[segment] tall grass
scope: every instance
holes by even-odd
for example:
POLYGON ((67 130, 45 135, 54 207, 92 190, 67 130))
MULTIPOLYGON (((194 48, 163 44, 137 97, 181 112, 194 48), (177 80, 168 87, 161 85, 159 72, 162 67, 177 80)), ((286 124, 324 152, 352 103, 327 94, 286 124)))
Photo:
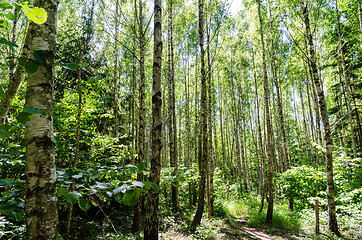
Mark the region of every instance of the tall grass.
MULTIPOLYGON (((267 204, 261 213, 259 211, 260 205, 260 201, 258 197, 254 195, 248 195, 241 198, 240 200, 224 201, 224 206, 227 212, 227 216, 235 219, 247 219, 248 226, 255 227, 265 227, 266 225, 265 218, 266 220, 266 216, 267 204)), ((274 205, 273 218, 272 223, 270 227, 288 230, 289 231, 299 231, 301 228, 301 217, 299 213, 291 211, 289 211, 286 203, 280 203, 274 205)))

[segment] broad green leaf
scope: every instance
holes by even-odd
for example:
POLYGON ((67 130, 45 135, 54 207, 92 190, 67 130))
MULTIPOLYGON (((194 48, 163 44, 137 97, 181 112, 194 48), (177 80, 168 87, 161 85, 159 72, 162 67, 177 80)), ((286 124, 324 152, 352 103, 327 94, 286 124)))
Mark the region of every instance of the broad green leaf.
POLYGON ((152 186, 150 182, 145 181, 141 182, 144 184, 144 189, 148 189, 147 190, 151 188, 152 186))
POLYGON ((132 185, 136 187, 143 188, 144 186, 145 185, 141 182, 135 181, 137 182, 132 182, 132 185))
POLYGON ((123 184, 122 186, 117 188, 113 190, 113 194, 116 195, 118 193, 122 192, 123 193, 127 190, 129 186, 127 184, 123 184))
POLYGON ((46 63, 46 56, 44 51, 40 50, 34 50, 33 55, 36 60, 41 63, 46 63))
POLYGON ((88 67, 89 64, 84 62, 82 62, 78 64, 80 65, 78 66, 87 67, 88 67))
POLYGON ((23 57, 19 57, 21 58, 18 58, 18 61, 19 65, 23 66, 25 68, 26 63, 28 62, 27 58, 23 57))
POLYGON ((0 44, 5 44, 9 46, 13 51, 15 51, 14 47, 18 47, 18 45, 6 39, 1 37, 0 40, 0 44))
POLYGON ((61 197, 66 195, 69 191, 68 190, 64 188, 60 188, 57 193, 57 197, 61 197))
POLYGON ((72 192, 70 192, 66 194, 65 197, 66 201, 71 204, 76 204, 78 201, 79 197, 76 193, 72 192))
POLYGON ((5 204, 0 204, 0 209, 3 210, 10 211, 8 210, 13 210, 17 208, 18 208, 18 202, 14 201, 9 201, 7 202, 3 203, 5 204))
POLYGON ((79 64, 75 63, 68 63, 64 65, 64 68, 75 71, 79 66, 79 64))
POLYGON ((16 117, 16 118, 20 123, 25 124, 32 119, 33 115, 26 112, 23 112, 19 113, 16 117))
POLYGON ((134 188, 136 189, 126 191, 123 196, 122 200, 125 205, 130 206, 134 206, 136 205, 141 192, 140 189, 134 188))
POLYGON ((11 3, 5 2, 0 2, 0 7, 2 8, 7 9, 12 6, 9 4, 11 3))
POLYGON ((11 13, 6 14, 4 15, 7 19, 11 20, 15 20, 17 18, 11 13))
POLYGON ((25 107, 23 111, 30 114, 43 114, 43 110, 36 108, 29 108, 25 107))
POLYGON ((38 24, 40 24, 44 23, 47 19, 47 14, 45 10, 41 8, 35 7, 37 8, 27 8, 23 7, 23 11, 29 19, 30 19, 34 22, 38 24))
POLYGON ((32 61, 28 61, 25 65, 25 70, 30 74, 31 74, 35 73, 38 69, 38 65, 32 61))
POLYGON ((7 20, 2 20, 4 19, 0 20, 0 27, 7 28, 9 25, 7 20))
POLYGON ((0 126, 0 137, 5 138, 3 139, 7 139, 10 138, 10 134, 7 126, 1 125, 0 126))
POLYGON ((79 198, 78 200, 78 204, 80 208, 84 211, 87 211, 91 206, 89 202, 83 198, 79 198))
POLYGON ((139 163, 136 164, 136 165, 138 168, 139 172, 143 171, 145 168, 145 163, 143 162, 139 163))

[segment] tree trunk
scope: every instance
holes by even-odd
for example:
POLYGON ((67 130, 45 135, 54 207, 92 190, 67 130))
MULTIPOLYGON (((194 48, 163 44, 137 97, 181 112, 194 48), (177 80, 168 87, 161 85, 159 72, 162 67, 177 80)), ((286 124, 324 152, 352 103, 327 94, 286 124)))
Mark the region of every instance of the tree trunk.
POLYGON ((342 67, 344 80, 344 89, 346 93, 346 103, 348 115, 349 125, 351 133, 352 145, 353 152, 355 157, 357 157, 356 135, 354 132, 352 115, 351 108, 351 95, 347 70, 343 48, 342 35, 341 30, 339 13, 338 6, 338 0, 336 0, 335 3, 337 19, 337 25, 339 41, 339 50, 342 67))
MULTIPOLYGON (((173 22, 172 24, 173 11, 172 0, 168 2, 168 83, 169 121, 168 127, 169 132, 170 160, 170 166, 173 170, 172 175, 176 178, 178 170, 177 149, 177 132, 176 125, 175 100, 175 94, 174 71, 173 34, 173 22)), ((172 184, 171 188, 172 200, 173 211, 175 215, 176 219, 179 219, 181 210, 180 208, 179 197, 178 181, 176 179, 172 184)))
POLYGON ((26 100, 27 107, 41 109, 45 115, 39 114, 35 114, 31 120, 26 123, 25 135, 26 155, 26 164, 25 168, 26 180, 25 208, 26 214, 26 235, 28 240, 54 240, 58 239, 58 222, 56 178, 55 153, 55 141, 53 131, 53 120, 52 116, 53 106, 53 93, 54 67, 48 63, 55 62, 56 52, 56 31, 58 0, 51 1, 47 0, 40 1, 36 0, 34 3, 34 7, 44 8, 48 15, 47 20, 44 24, 38 25, 32 23, 32 30, 30 33, 30 47, 31 51, 37 50, 45 53, 47 63, 37 63, 38 67, 37 73, 29 74, 27 83, 26 100))
POLYGON ((361 33, 362 35, 362 13, 361 0, 358 0, 358 4, 359 16, 359 20, 361 33))
POLYGON ((212 69, 210 51, 210 33, 211 29, 212 28, 208 27, 207 32, 207 51, 208 73, 208 127, 209 149, 209 167, 207 173, 208 171, 208 185, 207 200, 208 218, 211 218, 213 214, 213 203, 214 199, 213 192, 213 187, 214 159, 213 147, 212 118, 212 83, 211 85, 212 79, 212 72, 211 74, 212 69))
POLYGON ((200 224, 204 207, 205 183, 206 177, 206 173, 208 166, 208 150, 207 121, 207 92, 206 83, 205 64, 204 57, 205 53, 204 48, 204 30, 203 7, 203 0, 198 0, 199 18, 199 33, 201 56, 201 115, 202 137, 202 154, 201 161, 199 189, 198 204, 197 210, 191 225, 194 229, 200 224))
MULTIPOLYGON (((139 99, 140 103, 139 112, 139 131, 138 136, 139 134, 138 147, 138 157, 136 160, 137 163, 143 163, 145 156, 145 146, 146 134, 145 130, 146 128, 145 115, 146 117, 145 108, 145 60, 145 56, 144 52, 145 44, 144 45, 145 40, 143 26, 143 5, 142 0, 139 0, 139 13, 138 17, 139 29, 140 58, 140 78, 139 99)), ((133 232, 139 232, 141 229, 141 213, 142 209, 143 195, 141 194, 139 198, 136 206, 134 210, 133 223, 133 232)), ((137 181, 143 181, 143 172, 137 174, 137 181)))
MULTIPOLYGON (((274 82, 276 89, 277 100, 278 112, 278 117, 282 143, 283 161, 286 170, 287 167, 288 169, 289 163, 288 150, 285 132, 283 111, 281 94, 280 93, 280 89, 279 80, 277 76, 277 72, 275 60, 275 55, 274 44, 273 33, 271 33, 271 48, 272 62, 271 60, 272 65, 274 82)), ((273 26, 271 21, 270 24, 270 31, 273 31, 273 26)))
MULTIPOLYGON (((161 170, 160 157, 162 149, 161 136, 162 124, 161 113, 162 103, 161 80, 162 54, 162 32, 161 28, 162 24, 161 8, 162 10, 161 0, 154 0, 154 43, 153 66, 153 75, 152 98, 152 149, 151 164, 149 180, 159 186, 160 180, 160 172, 161 170)), ((149 189, 146 218, 146 223, 144 233, 144 240, 153 240, 158 239, 159 211, 159 193, 153 189, 149 189)))
POLYGON ((260 184, 261 204, 258 212, 262 212, 264 207, 264 200, 266 187, 265 184, 265 164, 266 166, 265 159, 265 155, 262 137, 262 133, 260 123, 260 117, 259 112, 260 112, 258 96, 258 87, 257 83, 256 70, 254 56, 254 51, 252 57, 253 63, 254 83, 256 104, 257 126, 258 138, 261 164, 260 177, 261 175, 260 184))
POLYGON ((114 87, 113 91, 114 109, 114 123, 115 137, 118 138, 118 102, 117 98, 118 78, 118 32, 118 14, 119 2, 120 1, 116 0, 116 5, 114 21, 115 21, 115 27, 114 46, 114 87))
POLYGON ((323 90, 322 90, 317 68, 316 61, 316 55, 314 49, 314 45, 312 36, 310 28, 309 18, 309 14, 307 8, 304 4, 304 0, 300 0, 300 5, 304 18, 305 27, 309 45, 310 58, 310 62, 313 73, 314 84, 317 91, 320 111, 325 132, 326 156, 327 187, 328 205, 328 223, 330 230, 338 235, 340 235, 338 228, 337 220, 336 215, 336 210, 334 196, 334 191, 333 168, 333 162, 332 151, 333 141, 331 136, 330 129, 329 120, 327 114, 327 108, 323 90))
POLYGON ((260 7, 260 3, 258 0, 258 10, 260 25, 260 31, 262 47, 263 69, 263 75, 264 97, 264 102, 265 114, 267 129, 267 141, 266 148, 268 160, 268 172, 269 170, 268 177, 268 206, 266 220, 267 225, 272 223, 273 207, 273 164, 275 160, 275 157, 273 149, 274 148, 272 138, 273 131, 270 119, 269 108, 269 86, 266 68, 265 51, 264 43, 263 28, 263 24, 260 7))

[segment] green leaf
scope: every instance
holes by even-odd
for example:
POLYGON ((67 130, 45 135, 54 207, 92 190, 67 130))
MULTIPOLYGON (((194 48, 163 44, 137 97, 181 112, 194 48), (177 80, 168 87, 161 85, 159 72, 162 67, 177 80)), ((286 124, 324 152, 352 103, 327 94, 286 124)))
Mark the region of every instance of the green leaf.
POLYGON ((10 138, 10 134, 8 128, 8 126, 2 125, 0 125, 0 137, 5 138, 3 139, 7 139, 10 138))
POLYGON ((78 204, 80 208, 84 211, 88 211, 86 210, 90 209, 91 206, 89 202, 83 198, 79 198, 78 200, 78 204))
POLYGON ((36 108, 29 108, 25 107, 23 111, 30 114, 43 114, 43 110, 36 108))
POLYGON ((16 19, 15 15, 11 14, 13 13, 9 13, 4 15, 7 19, 11 20, 15 20, 16 19))
POLYGON ((7 20, 0 20, 0 26, 4 28, 7 28, 9 25, 7 20))
POLYGON ((25 69, 25 66, 28 61, 28 59, 24 57, 20 57, 19 59, 18 57, 18 64, 24 67, 25 69))
POLYGON ((76 204, 78 201, 79 197, 76 193, 72 192, 70 192, 66 194, 65 197, 66 201, 71 204, 76 204))
POLYGON ((89 64, 84 62, 82 62, 77 65, 84 67, 88 67, 89 64))
POLYGON ((126 191, 124 195, 123 196, 122 200, 125 205, 130 206, 135 206, 137 204, 138 200, 139 197, 141 192, 140 189, 134 188, 136 189, 126 191))
POLYGON ((29 19, 30 19, 34 22, 38 24, 40 24, 44 23, 47 19, 47 14, 45 10, 41 8, 36 7, 34 8, 24 7, 24 5, 22 5, 23 7, 23 11, 29 19))
POLYGON ((68 190, 64 188, 60 188, 57 193, 57 197, 61 197, 66 195, 69 191, 68 190))
POLYGON ((3 210, 10 211, 8 210, 13 210, 18 208, 18 202, 14 201, 10 201, 3 204, 0 204, 0 209, 3 210))
POLYGON ((19 122, 23 124, 25 124, 32 119, 33 115, 26 112, 23 112, 19 113, 16 117, 16 118, 18 121, 19 122))
POLYGON ((46 63, 46 56, 44 51, 42 50, 34 50, 33 55, 36 60, 41 63, 46 63))
POLYGON ((127 190, 129 186, 127 184, 123 184, 122 186, 117 188, 113 190, 113 194, 116 195, 118 193, 122 192, 123 193, 127 190))
POLYGON ((31 74, 35 73, 38 69, 38 65, 32 61, 28 61, 25 65, 25 70, 30 74, 31 74))
POLYGON ((136 164, 136 165, 140 173, 141 172, 145 169, 145 163, 143 162, 139 163, 136 164))
POLYGON ((63 67, 67 69, 72 70, 74 71, 78 69, 79 65, 80 64, 74 63, 68 63, 63 66, 63 67))
POLYGON ((129 164, 125 166, 125 167, 128 173, 129 172, 131 174, 133 174, 137 172, 138 168, 134 165, 131 165, 129 164))
POLYGON ((159 191, 160 190, 158 185, 152 182, 150 182, 151 185, 155 192, 158 193, 159 191))
POLYGON ((144 183, 136 181, 137 182, 132 182, 132 185, 136 187, 143 188, 144 187, 144 183))
POLYGON ((7 40, 7 39, 1 37, 0 40, 0 44, 4 44, 9 46, 13 52, 14 51, 16 50, 14 48, 18 47, 18 45, 12 42, 7 40))
POLYGON ((5 2, 0 2, 0 7, 2 8, 7 9, 12 6, 9 4, 11 3, 5 2))

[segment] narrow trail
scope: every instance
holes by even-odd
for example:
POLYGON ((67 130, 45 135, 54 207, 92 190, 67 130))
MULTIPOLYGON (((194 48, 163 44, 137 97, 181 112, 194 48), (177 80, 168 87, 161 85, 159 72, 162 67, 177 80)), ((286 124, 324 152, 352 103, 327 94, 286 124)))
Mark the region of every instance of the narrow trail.
POLYGON ((213 230, 213 231, 218 233, 212 237, 208 238, 199 233, 195 233, 190 235, 185 235, 171 229, 165 233, 162 233, 160 239, 167 240, 193 240, 206 239, 229 240, 266 240, 289 240, 296 239, 291 236, 284 235, 282 236, 276 235, 272 235, 268 234, 265 228, 259 228, 246 226, 247 220, 245 219, 234 219, 230 221, 226 219, 217 219, 219 220, 208 221, 203 220, 201 225, 213 230))

